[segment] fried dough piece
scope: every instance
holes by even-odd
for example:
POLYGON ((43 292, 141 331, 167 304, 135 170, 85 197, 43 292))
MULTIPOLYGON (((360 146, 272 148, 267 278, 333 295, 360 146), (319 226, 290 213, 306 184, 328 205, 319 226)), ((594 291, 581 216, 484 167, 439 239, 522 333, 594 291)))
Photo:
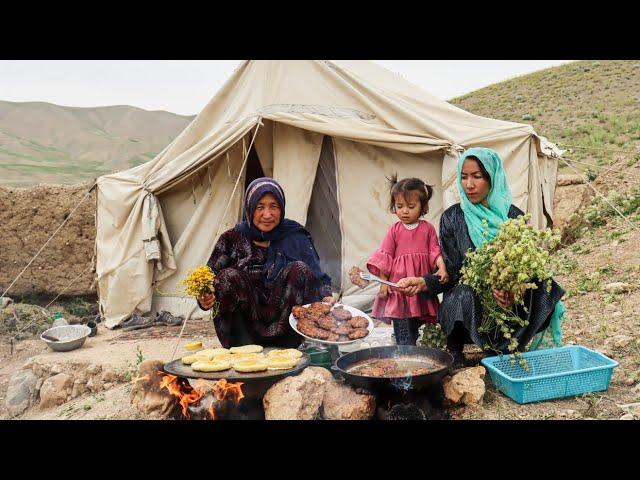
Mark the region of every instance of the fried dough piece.
POLYGON ((298 359, 302 357, 303 353, 296 349, 291 348, 289 349, 282 349, 272 350, 267 353, 267 358, 289 358, 298 359))
POLYGON ((354 317, 349 321, 349 325, 354 329, 367 328, 369 324, 369 322, 365 317, 357 316, 359 317, 354 317))
POLYGON ((195 355, 190 355, 182 357, 181 359, 182 363, 186 365, 190 365, 198 361, 209 361, 210 357, 206 355, 205 355, 193 354, 195 355))
POLYGON ((233 366, 234 369, 239 372, 253 372, 264 371, 268 369, 268 365, 267 360, 263 359, 261 360, 247 360, 235 363, 233 366))
POLYGON ((192 342, 185 344, 184 348, 190 351, 193 351, 201 349, 202 347, 203 346, 201 341, 195 341, 197 342, 192 342))
POLYGON ((232 347, 230 348, 230 352, 234 354, 241 353, 258 353, 263 351, 263 347, 259 345, 251 344, 250 345, 246 345, 238 347, 232 347))
POLYGON ((217 355, 214 356, 212 360, 217 361, 228 361, 230 362, 232 358, 236 358, 239 356, 237 355, 232 354, 229 352, 225 352, 227 353, 221 353, 217 355))
POLYGON ((206 349, 196 352, 197 355, 206 355, 213 359, 217 356, 225 353, 229 353, 229 350, 225 348, 212 348, 210 349, 206 349))
POLYGON ((194 371, 209 372, 214 372, 223 371, 231 368, 231 364, 226 361, 197 361, 192 364, 191 367, 194 371))
POLYGON ((234 366, 236 363, 246 361, 260 361, 265 359, 264 353, 248 353, 246 354, 232 354, 227 360, 234 366))
POLYGON ((368 329, 364 328, 357 328, 348 334, 349 339, 353 340, 366 337, 369 333, 368 329))
POLYGON ((290 358, 282 357, 281 358, 275 357, 270 357, 266 359, 268 366, 268 370, 284 370, 293 368, 297 365, 298 359, 294 358, 290 358))

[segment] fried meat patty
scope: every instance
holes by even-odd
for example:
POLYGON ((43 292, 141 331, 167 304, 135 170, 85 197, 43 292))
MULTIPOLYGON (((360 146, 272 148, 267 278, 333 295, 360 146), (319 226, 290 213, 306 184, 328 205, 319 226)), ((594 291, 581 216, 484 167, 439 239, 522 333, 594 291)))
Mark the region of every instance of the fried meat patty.
POLYGON ((364 317, 363 317, 357 316, 359 317, 354 317, 349 321, 349 325, 354 329, 367 328, 369 324, 368 320, 364 317))

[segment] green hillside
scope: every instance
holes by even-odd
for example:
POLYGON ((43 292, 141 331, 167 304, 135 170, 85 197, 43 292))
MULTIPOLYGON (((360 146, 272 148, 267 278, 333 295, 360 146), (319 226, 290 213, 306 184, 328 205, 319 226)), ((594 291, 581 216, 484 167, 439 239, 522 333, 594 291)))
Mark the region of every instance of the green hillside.
POLYGON ((151 159, 176 137, 193 119, 160 110, 152 112, 129 106, 118 106, 91 108, 65 107, 42 102, 17 103, 0 101, 0 185, 26 186, 41 183, 72 184, 90 180, 100 175, 136 166, 151 159))
MULTIPOLYGON (((504 120, 531 124, 537 132, 567 150, 566 157, 576 162, 575 166, 582 171, 588 168, 595 172, 601 170, 600 166, 609 164, 625 156, 627 163, 632 164, 640 159, 640 61, 579 61, 543 70, 489 86, 454 99, 450 103, 478 115, 504 120), (591 167, 585 163, 597 165, 591 167)), ((569 172, 565 164, 561 170, 569 172)))

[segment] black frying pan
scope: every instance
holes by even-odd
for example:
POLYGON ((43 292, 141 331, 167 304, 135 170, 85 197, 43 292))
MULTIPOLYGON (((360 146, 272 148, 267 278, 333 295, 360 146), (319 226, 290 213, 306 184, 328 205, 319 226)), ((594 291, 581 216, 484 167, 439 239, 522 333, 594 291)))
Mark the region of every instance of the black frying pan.
POLYGON ((350 384, 373 391, 377 391, 386 388, 396 388, 402 390, 420 390, 424 388, 441 382, 444 376, 448 374, 453 362, 453 357, 445 351, 433 348, 405 345, 374 347, 349 353, 337 359, 332 369, 345 379, 350 384), (348 372, 350 368, 366 360, 379 359, 392 359, 397 357, 403 357, 417 360, 424 359, 432 369, 427 374, 398 377, 373 377, 348 372))

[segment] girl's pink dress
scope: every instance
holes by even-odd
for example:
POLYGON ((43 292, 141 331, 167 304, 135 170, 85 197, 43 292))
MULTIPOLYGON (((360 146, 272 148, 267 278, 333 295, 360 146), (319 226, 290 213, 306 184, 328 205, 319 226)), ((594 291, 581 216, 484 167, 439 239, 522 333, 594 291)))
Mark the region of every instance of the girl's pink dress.
MULTIPOLYGON (((434 273, 437 269, 435 262, 441 254, 436 231, 433 225, 424 220, 419 220, 419 225, 412 230, 408 229, 399 221, 389 228, 379 248, 372 254, 367 263, 368 270, 375 275, 382 273, 388 276, 390 282, 395 282, 406 277, 418 277, 434 273)), ((410 297, 390 288, 387 298, 376 297, 372 311, 372 316, 379 318, 401 319, 415 317, 429 323, 436 323, 439 302, 437 298, 425 299, 420 294, 410 297)))

